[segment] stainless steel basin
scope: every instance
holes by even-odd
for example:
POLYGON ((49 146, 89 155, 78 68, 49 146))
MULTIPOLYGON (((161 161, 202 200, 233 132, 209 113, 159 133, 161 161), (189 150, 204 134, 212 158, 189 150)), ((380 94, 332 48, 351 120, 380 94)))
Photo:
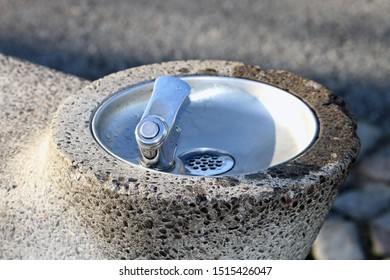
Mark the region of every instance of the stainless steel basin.
MULTIPOLYGON (((251 174, 293 159, 305 152, 316 139, 318 128, 316 116, 308 106, 295 96, 278 88, 260 82, 237 78, 214 76, 186 76, 180 78, 191 86, 191 92, 178 113, 175 125, 180 131, 180 138, 177 145, 174 168, 164 171, 156 171, 183 175, 206 176, 233 175, 251 174)), ((152 93, 154 81, 136 85, 117 93, 105 100, 95 113, 92 122, 92 133, 99 144, 110 154, 130 164, 144 168, 140 163, 141 157, 136 141, 134 132, 144 112, 152 93)))

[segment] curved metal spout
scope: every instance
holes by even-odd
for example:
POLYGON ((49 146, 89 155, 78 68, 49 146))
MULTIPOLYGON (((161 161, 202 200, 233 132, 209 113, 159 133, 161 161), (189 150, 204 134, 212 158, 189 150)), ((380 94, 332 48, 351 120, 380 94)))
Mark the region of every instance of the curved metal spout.
POLYGON ((152 95, 140 121, 137 126, 135 132, 136 139, 141 155, 141 163, 149 167, 161 170, 166 170, 171 168, 175 165, 174 157, 180 133, 180 129, 174 125, 179 110, 187 97, 191 91, 191 87, 187 83, 176 77, 163 76, 156 79, 152 95))

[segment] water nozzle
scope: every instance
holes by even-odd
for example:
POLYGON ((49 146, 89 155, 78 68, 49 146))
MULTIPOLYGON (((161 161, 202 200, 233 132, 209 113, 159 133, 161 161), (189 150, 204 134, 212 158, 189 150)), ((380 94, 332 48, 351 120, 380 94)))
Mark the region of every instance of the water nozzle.
POLYGON ((135 130, 136 139, 141 155, 141 162, 148 167, 160 170, 166 170, 172 168, 175 163, 174 158, 178 140, 180 135, 180 130, 175 125, 177 115, 183 103, 191 91, 191 87, 187 83, 176 77, 163 76, 156 79, 152 95, 143 114, 143 115, 135 130))

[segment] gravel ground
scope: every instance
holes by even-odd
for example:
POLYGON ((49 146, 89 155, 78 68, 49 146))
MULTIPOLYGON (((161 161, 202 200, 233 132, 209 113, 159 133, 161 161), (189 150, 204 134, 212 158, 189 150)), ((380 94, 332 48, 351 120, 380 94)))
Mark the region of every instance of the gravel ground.
POLYGON ((389 23, 390 1, 382 0, 272 1, 188 1, 170 0, 166 1, 84 0, 51 1, 39 0, 0 0, 0 53, 18 57, 87 79, 92 80, 125 68, 157 62, 184 59, 212 59, 235 60, 262 66, 266 69, 282 69, 292 71, 321 83, 345 99, 359 123, 359 134, 362 140, 362 153, 350 176, 336 201, 332 211, 313 247, 311 257, 317 259, 374 259, 390 257, 390 193, 389 163, 390 144, 390 81, 390 27, 389 23))

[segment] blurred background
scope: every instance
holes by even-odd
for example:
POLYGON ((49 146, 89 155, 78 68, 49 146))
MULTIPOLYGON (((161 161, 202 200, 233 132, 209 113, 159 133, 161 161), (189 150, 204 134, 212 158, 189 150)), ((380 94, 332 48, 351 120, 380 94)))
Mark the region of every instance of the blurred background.
POLYGON ((390 110, 390 0, 335 0, 321 1, 299 0, 228 1, 207 0, 196 1, 182 0, 150 1, 140 0, 61 0, 0 0, 0 53, 23 59, 90 80, 94 80, 116 71, 136 66, 173 60, 204 59, 232 60, 260 66, 264 69, 281 69, 291 71, 321 83, 346 101, 350 110, 358 121, 358 133, 362 142, 361 154, 339 196, 313 247, 310 258, 321 259, 385 259, 390 257, 390 110))

